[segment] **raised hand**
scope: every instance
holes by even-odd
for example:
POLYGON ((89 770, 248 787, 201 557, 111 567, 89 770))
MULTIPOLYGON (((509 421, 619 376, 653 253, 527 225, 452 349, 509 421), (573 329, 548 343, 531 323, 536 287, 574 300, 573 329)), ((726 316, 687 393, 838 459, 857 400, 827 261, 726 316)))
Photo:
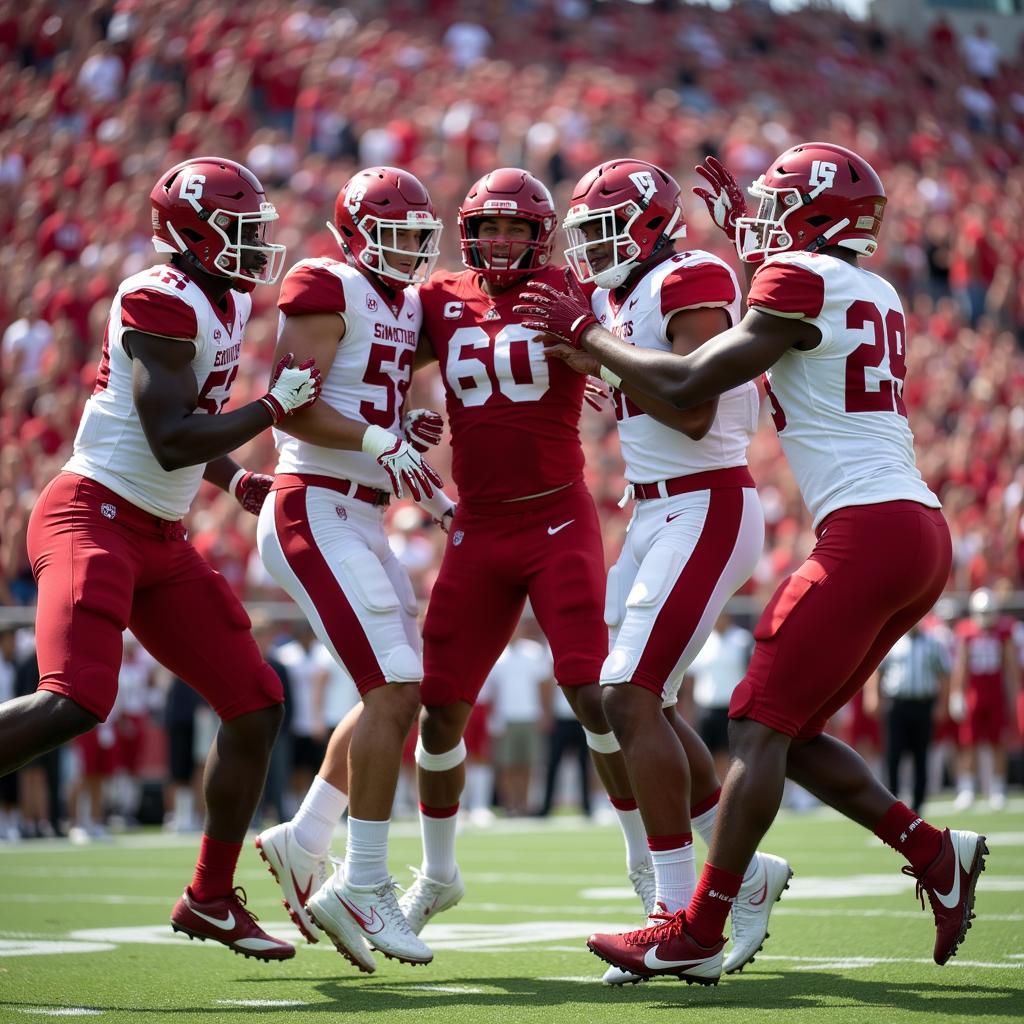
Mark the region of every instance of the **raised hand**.
POLYGON ((440 488, 444 482, 438 474, 406 440, 376 425, 370 425, 362 438, 362 450, 373 456, 388 475, 393 493, 399 498, 403 497, 405 488, 409 488, 410 496, 416 501, 433 496, 434 487, 440 488))
POLYGON ((292 353, 288 353, 277 364, 272 375, 268 393, 259 399, 270 410, 275 425, 286 417, 318 401, 322 385, 320 372, 316 367, 314 359, 308 359, 297 367, 291 367, 294 357, 292 353))
POLYGON ((529 282, 526 289, 520 296, 520 304, 513 307, 513 312, 524 317, 523 326, 558 338, 577 349, 581 348, 583 332, 589 327, 598 323, 588 299, 583 292, 571 271, 567 268, 565 272, 565 290, 559 290, 544 282, 529 282))
POLYGON ((439 444, 443 431, 443 419, 441 415, 431 410, 423 409, 414 409, 406 412, 402 419, 401 426, 402 432, 406 439, 418 452, 422 453, 439 444))
POLYGON ((704 201, 715 224, 729 237, 730 241, 736 241, 736 223, 739 218, 747 215, 746 202, 743 192, 733 174, 713 156, 707 156, 703 165, 698 165, 695 169, 709 184, 713 192, 701 187, 692 188, 693 193, 704 201))

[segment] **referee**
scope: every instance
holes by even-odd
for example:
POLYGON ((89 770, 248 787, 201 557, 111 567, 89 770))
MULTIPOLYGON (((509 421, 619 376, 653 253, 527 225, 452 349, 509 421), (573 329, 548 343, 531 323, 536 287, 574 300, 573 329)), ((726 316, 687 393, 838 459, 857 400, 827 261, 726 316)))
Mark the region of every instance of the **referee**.
POLYGON ((885 724, 886 757, 889 789, 894 793, 899 793, 899 770, 904 754, 911 755, 913 769, 913 789, 912 808, 919 812, 925 800, 927 754, 931 741, 934 721, 944 710, 947 702, 951 665, 948 649, 937 637, 916 626, 897 642, 882 662, 873 683, 880 688, 885 724))

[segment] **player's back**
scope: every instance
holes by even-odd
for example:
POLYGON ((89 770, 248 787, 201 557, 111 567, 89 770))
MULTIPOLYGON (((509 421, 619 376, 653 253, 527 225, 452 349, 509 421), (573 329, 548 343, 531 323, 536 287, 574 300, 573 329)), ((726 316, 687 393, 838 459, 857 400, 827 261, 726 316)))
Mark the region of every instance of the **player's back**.
MULTIPOLYGON (((281 329, 287 316, 334 313, 343 319, 345 332, 329 371, 324 376, 320 400, 346 417, 399 433, 402 407, 411 380, 413 361, 422 322, 421 304, 415 287, 392 293, 376 286, 371 277, 342 261, 326 257, 304 260, 292 267, 282 283, 279 301, 281 329)), ((371 454, 317 446, 275 429, 274 436, 279 452, 277 472, 325 475, 351 480, 379 489, 389 489, 388 476, 371 454)))
POLYGON ((1003 681, 1006 645, 1011 639, 1010 629, 1002 621, 991 625, 984 625, 972 619, 960 621, 956 629, 957 638, 964 649, 968 685, 976 687, 994 687, 999 691, 1003 681))
MULTIPOLYGON (((612 392, 627 480, 634 482, 653 482, 712 470, 746 465, 746 450, 756 429, 759 405, 756 384, 747 383, 721 394, 712 426, 699 442, 660 422, 619 391, 612 392)), ((591 302, 601 325, 623 340, 639 347, 670 352, 672 347, 667 337, 667 325, 676 312, 689 309, 722 308, 733 326, 740 320, 740 290, 731 268, 715 255, 698 250, 678 253, 649 269, 625 295, 602 287, 595 290, 591 302)))
POLYGON ((477 272, 436 273, 421 288, 425 333, 438 360, 446 391, 446 401, 452 437, 453 475, 461 501, 502 501, 550 491, 581 479, 583 462, 578 425, 585 379, 559 360, 546 360, 536 331, 522 326, 522 317, 511 310, 530 281, 543 281, 557 287, 564 283, 564 271, 548 267, 523 280, 522 284, 492 297, 482 289, 477 272))
POLYGON ((906 328, 902 305, 893 287, 879 276, 832 256, 799 252, 772 257, 757 269, 748 294, 747 307, 780 316, 804 320, 819 329, 822 341, 811 350, 790 349, 766 374, 766 387, 782 446, 816 525, 834 509, 906 499, 937 509, 941 504, 922 479, 914 458, 913 439, 902 394, 906 368, 906 328))
POLYGON ((249 294, 227 291, 223 310, 214 305, 194 280, 172 265, 157 265, 123 280, 111 304, 94 391, 86 404, 74 443, 74 450, 64 469, 93 479, 153 515, 170 520, 182 519, 193 501, 203 477, 204 464, 167 471, 160 466, 147 441, 133 399, 133 361, 124 346, 125 334, 134 330, 195 347, 191 365, 196 378, 199 399, 195 414, 216 414, 224 407, 237 374, 244 328, 252 308, 249 294))

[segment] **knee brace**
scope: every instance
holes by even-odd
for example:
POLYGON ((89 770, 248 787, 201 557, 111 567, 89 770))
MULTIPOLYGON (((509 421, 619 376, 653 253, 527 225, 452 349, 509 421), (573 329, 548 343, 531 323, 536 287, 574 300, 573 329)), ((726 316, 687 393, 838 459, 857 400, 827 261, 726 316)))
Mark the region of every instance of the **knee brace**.
POLYGON ((605 754, 611 754, 620 751, 620 745, 612 731, 601 734, 594 733, 584 728, 584 731, 588 748, 598 753, 605 754))
POLYGON ((458 744, 450 750, 439 754, 433 754, 427 751, 423 745, 422 739, 418 737, 415 750, 415 761, 417 766, 427 771, 441 772, 451 770, 463 762, 467 756, 467 752, 464 740, 460 740, 458 744))

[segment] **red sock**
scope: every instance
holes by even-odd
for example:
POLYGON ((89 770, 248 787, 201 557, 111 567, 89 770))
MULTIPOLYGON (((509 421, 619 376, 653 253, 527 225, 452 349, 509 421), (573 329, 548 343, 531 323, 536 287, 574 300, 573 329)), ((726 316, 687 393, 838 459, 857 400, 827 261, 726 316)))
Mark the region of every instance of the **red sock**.
POLYGON ((234 872, 242 847, 242 843, 231 843, 217 840, 203 834, 193 879, 190 886, 192 895, 198 902, 207 902, 230 894, 233 890, 234 872))
POLYGON ((722 940, 725 924, 743 881, 743 875, 722 870, 706 862, 695 892, 686 911, 686 926, 691 936, 702 946, 711 946, 722 940))
POLYGON ((928 867, 940 851, 942 833, 901 802, 896 800, 875 827, 874 833, 886 844, 905 857, 915 870, 921 871, 928 867))

